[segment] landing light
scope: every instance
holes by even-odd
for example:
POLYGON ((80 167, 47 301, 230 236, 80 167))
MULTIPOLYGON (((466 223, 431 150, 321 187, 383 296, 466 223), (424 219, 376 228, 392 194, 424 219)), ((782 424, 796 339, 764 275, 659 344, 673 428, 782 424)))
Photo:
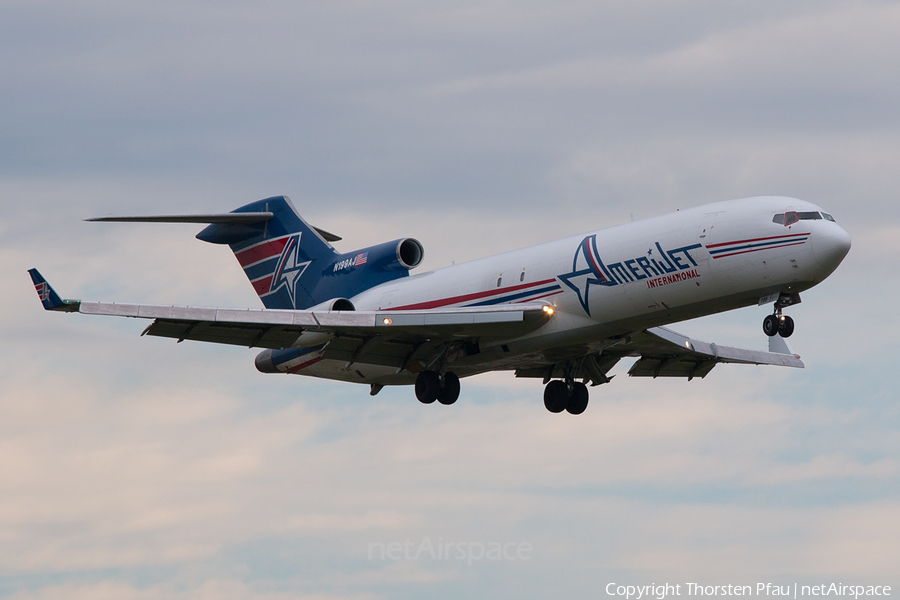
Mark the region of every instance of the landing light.
POLYGON ((553 315, 555 311, 553 307, 545 305, 542 310, 547 316, 551 316, 553 315))
POLYGON ((392 320, 390 317, 385 317, 383 320, 383 324, 386 325, 391 325, 393 321, 392 320))

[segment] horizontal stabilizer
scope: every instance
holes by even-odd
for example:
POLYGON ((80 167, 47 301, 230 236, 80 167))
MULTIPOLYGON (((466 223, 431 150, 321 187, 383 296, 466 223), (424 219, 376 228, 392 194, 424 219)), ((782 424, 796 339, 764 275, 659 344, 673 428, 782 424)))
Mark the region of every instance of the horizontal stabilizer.
MULTIPOLYGON (((233 225, 245 225, 263 223, 273 218, 274 213, 265 211, 253 212, 186 215, 176 215, 100 217, 85 219, 85 221, 92 222, 176 223, 216 224, 233 225)), ((317 227, 312 227, 327 242, 342 241, 341 237, 317 227)))
POLYGON ((243 213, 227 213, 200 215, 174 215, 140 216, 101 217, 85 219, 85 221, 96 222, 137 222, 162 223, 233 224, 246 224, 261 223, 269 220, 275 215, 271 212, 245 212, 243 213))
POLYGON ((329 232, 317 227, 313 226, 313 228, 320 236, 328 242, 342 241, 341 237, 329 232))

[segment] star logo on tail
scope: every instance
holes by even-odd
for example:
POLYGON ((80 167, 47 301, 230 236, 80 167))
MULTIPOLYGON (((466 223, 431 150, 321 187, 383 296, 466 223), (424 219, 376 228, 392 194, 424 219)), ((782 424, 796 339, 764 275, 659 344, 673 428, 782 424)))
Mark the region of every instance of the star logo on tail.
POLYGON ((299 251, 301 233, 291 237, 286 243, 274 275, 272 281, 270 292, 274 292, 279 288, 284 286, 288 294, 291 306, 296 307, 296 290, 299 280, 309 265, 311 261, 302 261, 299 251))
POLYGON ((49 298, 49 286, 45 281, 36 285, 35 288, 39 296, 39 299, 43 302, 49 298))

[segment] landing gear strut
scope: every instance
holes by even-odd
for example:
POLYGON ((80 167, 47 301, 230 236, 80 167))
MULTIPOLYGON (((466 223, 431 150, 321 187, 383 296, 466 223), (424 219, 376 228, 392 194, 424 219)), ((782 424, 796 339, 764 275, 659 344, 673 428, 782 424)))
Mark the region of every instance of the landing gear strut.
POLYGON ((448 372, 444 373, 443 376, 434 371, 422 371, 417 377, 415 384, 415 391, 417 399, 424 404, 430 404, 437 400, 442 404, 447 405, 453 404, 458 399, 460 391, 460 386, 459 379, 454 373, 448 372))
POLYGON ((585 384, 578 382, 573 382, 568 385, 564 381, 558 380, 554 380, 549 382, 545 388, 544 395, 544 403, 546 408, 553 413, 559 413, 565 410, 571 414, 577 415, 583 413, 588 405, 589 393, 585 384))

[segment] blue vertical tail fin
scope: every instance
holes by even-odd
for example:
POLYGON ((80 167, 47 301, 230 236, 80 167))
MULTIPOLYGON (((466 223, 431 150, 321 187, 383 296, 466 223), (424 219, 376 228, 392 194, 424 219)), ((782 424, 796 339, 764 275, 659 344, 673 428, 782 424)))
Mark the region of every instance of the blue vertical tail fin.
MULTIPOLYGON (((424 252, 420 243, 412 238, 400 239, 343 254, 338 253, 329 243, 341 238, 310 225, 299 215, 287 196, 276 196, 248 204, 228 213, 208 214, 101 217, 87 220, 113 222, 193 223, 209 224, 196 237, 205 242, 228 245, 266 308, 272 309, 305 310, 331 300, 348 299, 375 286, 405 276, 421 262, 424 252)), ((42 292, 38 290, 46 307, 60 301, 52 290, 42 292)), ((343 309, 352 310, 352 304, 342 303, 343 309)), ((36 288, 41 284, 35 279, 36 288)))
POLYGON ((264 305, 271 309, 306 309, 318 303, 313 295, 323 267, 332 263, 338 254, 319 232, 302 218, 286 196, 278 196, 254 202, 237 209, 231 213, 272 213, 271 219, 254 223, 212 223, 195 237, 206 242, 229 245, 264 305))

